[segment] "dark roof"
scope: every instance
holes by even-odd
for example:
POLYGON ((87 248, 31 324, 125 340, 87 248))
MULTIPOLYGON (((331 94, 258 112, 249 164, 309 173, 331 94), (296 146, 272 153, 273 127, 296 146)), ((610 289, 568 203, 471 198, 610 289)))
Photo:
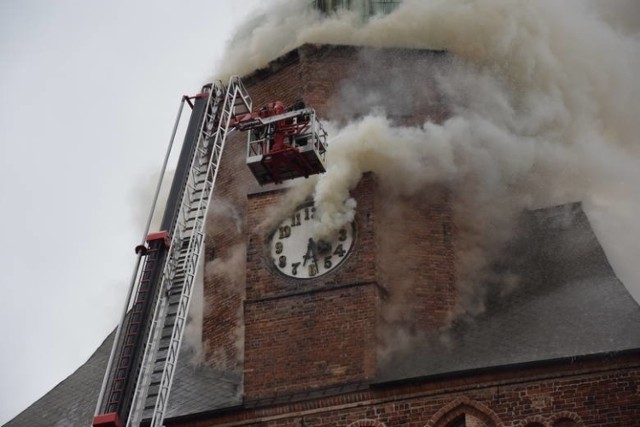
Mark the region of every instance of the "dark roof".
POLYGON ((178 366, 172 386, 166 418, 172 418, 205 412, 212 410, 242 405, 241 380, 240 375, 230 372, 223 372, 204 365, 193 365, 187 362, 189 355, 183 353, 180 357, 178 366))
POLYGON ((399 349, 380 370, 378 381, 382 382, 486 368, 618 352, 640 348, 640 308, 614 273, 579 203, 527 212, 520 220, 517 236, 506 251, 510 255, 495 268, 501 272, 516 277, 520 283, 507 295, 493 295, 486 305, 486 311, 479 316, 457 322, 448 332, 421 337, 409 348, 399 349))
MULTIPOLYGON (((495 268, 520 278, 520 284, 507 296, 493 296, 486 306, 486 312, 470 320, 460 321, 444 336, 424 336, 411 347, 398 351, 380 371, 377 381, 381 383, 420 377, 590 355, 598 355, 640 348, 640 308, 613 272, 579 203, 527 212, 520 222, 518 237, 505 253, 511 254, 495 268)), ((111 334, 84 365, 44 396, 8 423, 7 427, 69 426, 86 425, 92 417, 113 338, 111 334)), ((167 417, 171 418, 234 407, 242 404, 240 377, 204 366, 191 366, 183 349, 172 390, 167 417)))
MULTIPOLYGON (((4 427, 71 427, 89 425, 93 417, 97 400, 111 349, 115 332, 112 332, 92 355, 87 362, 36 402, 7 423, 4 427)), ((206 366, 195 366, 189 363, 190 358, 189 349, 185 347, 181 352, 168 406, 167 417, 173 417, 202 412, 213 408, 217 409, 235 406, 241 403, 240 378, 236 375, 222 372, 206 366)))

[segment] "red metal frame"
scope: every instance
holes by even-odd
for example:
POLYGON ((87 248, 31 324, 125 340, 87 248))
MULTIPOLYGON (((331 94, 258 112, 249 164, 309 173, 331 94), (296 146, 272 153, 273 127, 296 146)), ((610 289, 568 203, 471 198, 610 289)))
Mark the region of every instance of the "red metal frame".
POLYGON ((310 119, 300 115, 265 124, 263 119, 283 114, 287 111, 282 102, 276 101, 266 105, 256 112, 235 116, 232 121, 231 126, 243 131, 265 127, 270 134, 266 135, 262 151, 263 157, 262 163, 271 175, 275 184, 283 181, 281 174, 282 170, 296 171, 296 176, 308 176, 319 172, 299 150, 298 148, 291 145, 296 137, 302 135, 307 132, 311 124, 310 119))
POLYGON ((102 414, 94 417, 92 424, 93 427, 122 427, 122 423, 118 414, 114 412, 112 413, 102 414))
POLYGON ((192 110, 194 107, 194 103, 193 105, 192 99, 197 99, 207 97, 210 95, 206 92, 201 92, 193 96, 183 95, 183 100, 187 102, 187 103, 191 108, 192 110))
POLYGON ((157 240, 163 240, 166 248, 169 248, 171 244, 171 238, 168 231, 158 231, 160 232, 156 232, 148 234, 146 239, 147 243, 150 243, 157 240))
POLYGON ((263 157, 262 163, 272 176, 274 183, 280 183, 284 180, 280 173, 284 166, 285 170, 297 170, 297 176, 304 176, 305 178, 318 172, 314 168, 309 162, 305 156, 301 154, 298 149, 285 144, 284 148, 277 151, 273 151, 263 157))

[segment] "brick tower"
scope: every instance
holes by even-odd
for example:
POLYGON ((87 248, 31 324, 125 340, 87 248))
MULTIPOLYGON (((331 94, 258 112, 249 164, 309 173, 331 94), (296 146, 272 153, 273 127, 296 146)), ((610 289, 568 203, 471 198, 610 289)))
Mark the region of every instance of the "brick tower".
MULTIPOLYGON (((358 205, 353 226, 353 248, 343 261, 340 253, 321 262, 341 263, 330 272, 313 278, 281 274, 268 250, 274 231, 293 212, 284 212, 265 228, 266 214, 282 203, 289 187, 298 185, 258 187, 242 165, 244 144, 239 138, 229 141, 216 198, 224 204, 228 202, 242 219, 242 233, 223 217, 211 222, 209 255, 221 260, 234 258, 232 252, 246 243, 246 275, 240 284, 223 275, 217 275, 205 284, 205 295, 213 310, 204 316, 204 336, 208 344, 208 357, 213 363, 243 373, 245 399, 261 399, 284 393, 297 393, 340 386, 357 386, 374 377, 378 367, 378 354, 385 345, 385 331, 389 326, 428 331, 441 327, 455 301, 454 230, 449 194, 443 188, 435 188, 422 199, 390 200, 376 176, 368 173, 351 193, 358 205), (390 286, 390 278, 399 274, 408 277, 400 286, 390 286), (401 202, 403 209, 389 209, 401 202)), ((362 75, 357 64, 362 61, 380 63, 389 74, 409 74, 414 67, 431 68, 447 59, 440 52, 395 50, 361 52, 354 47, 305 45, 244 80, 257 106, 276 99, 288 105, 300 99, 317 110, 321 118, 348 119, 368 113, 372 105, 359 104, 348 94, 360 87, 380 84, 378 73, 362 75)), ((409 80, 406 84, 416 83, 414 88, 403 88, 402 95, 388 96, 386 101, 392 117, 403 123, 439 120, 445 115, 433 89, 409 80)))
MULTIPOLYGON (((640 418, 640 308, 614 274, 579 202, 522 212, 508 248, 491 267, 493 273, 518 279, 511 291, 487 299, 485 310, 470 322, 446 317, 456 302, 457 256, 462 262, 466 224, 455 220, 452 205, 461 196, 441 187, 422 188, 419 197, 396 194, 381 177, 367 172, 350 194, 357 202, 354 224, 341 227, 332 241, 312 241, 306 227, 314 207, 302 196, 291 202, 305 184, 304 178, 282 186, 258 186, 246 165, 246 144, 241 134, 228 139, 207 225, 203 328, 205 363, 195 364, 180 356, 164 425, 182 427, 228 426, 385 427, 400 426, 459 427, 526 427, 637 426, 640 418)), ((448 106, 428 80, 451 60, 442 52, 307 45, 298 48, 244 79, 257 107, 278 99, 288 106, 301 99, 318 112, 322 121, 351 121, 382 105, 393 122, 410 125, 445 119, 448 106)), ((111 347, 110 337, 82 367, 6 426, 85 425, 92 415, 111 347)), ((473 277, 476 286, 491 286, 483 278, 473 277)))

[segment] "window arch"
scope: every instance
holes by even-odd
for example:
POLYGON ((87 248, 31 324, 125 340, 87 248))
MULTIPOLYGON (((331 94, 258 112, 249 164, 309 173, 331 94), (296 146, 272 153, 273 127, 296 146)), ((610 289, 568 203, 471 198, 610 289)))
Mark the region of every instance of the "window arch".
POLYGON ((553 427, 584 427, 584 424, 580 417, 576 413, 568 412, 561 412, 550 417, 549 421, 549 425, 553 427))
POLYGON ((454 400, 440 409, 428 422, 424 427, 462 427, 474 425, 490 427, 504 427, 503 423, 491 409, 480 403, 469 399, 465 397, 461 397, 454 400))
POLYGON ((364 419, 353 422, 346 427, 385 427, 384 423, 381 422, 377 420, 369 419, 364 419))
POLYGON ((539 416, 535 416, 529 417, 517 424, 517 427, 549 427, 544 417, 537 415, 539 416))

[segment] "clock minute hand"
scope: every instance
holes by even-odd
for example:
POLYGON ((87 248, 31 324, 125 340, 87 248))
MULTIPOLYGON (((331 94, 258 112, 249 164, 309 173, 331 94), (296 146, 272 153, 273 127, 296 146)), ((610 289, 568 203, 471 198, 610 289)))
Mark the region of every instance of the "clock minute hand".
POLYGON ((303 266, 306 266, 306 262, 309 260, 313 260, 313 264, 317 264, 317 245, 315 241, 311 238, 309 238, 306 254, 303 257, 303 266))

